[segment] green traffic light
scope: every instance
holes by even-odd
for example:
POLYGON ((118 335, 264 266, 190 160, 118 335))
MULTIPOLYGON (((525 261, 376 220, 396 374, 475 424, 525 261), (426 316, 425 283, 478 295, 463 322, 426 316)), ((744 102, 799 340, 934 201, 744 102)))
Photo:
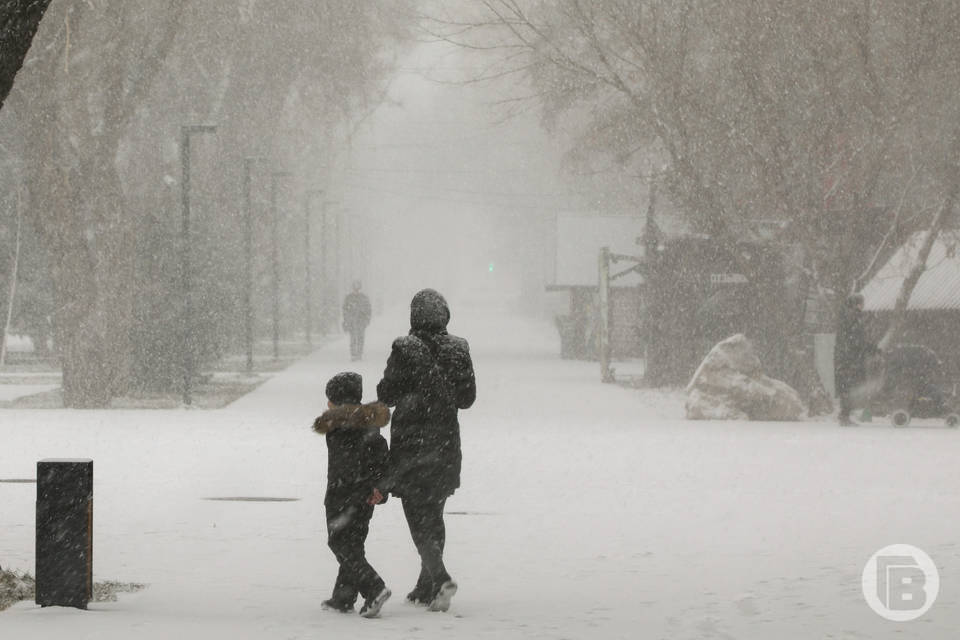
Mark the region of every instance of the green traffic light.
POLYGON ((488 271, 492 273, 494 270, 494 264, 495 263, 491 262, 488 267, 488 271))

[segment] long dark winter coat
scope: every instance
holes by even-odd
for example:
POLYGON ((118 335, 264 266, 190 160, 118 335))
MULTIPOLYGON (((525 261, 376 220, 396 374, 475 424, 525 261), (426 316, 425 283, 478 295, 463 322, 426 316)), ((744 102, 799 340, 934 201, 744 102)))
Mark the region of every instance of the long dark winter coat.
POLYGON ((446 327, 450 317, 449 309, 443 297, 435 291, 428 289, 416 294, 411 305, 411 327, 409 335, 394 340, 383 378, 376 387, 379 400, 395 408, 391 425, 391 463, 386 488, 395 495, 423 502, 438 501, 450 496, 459 487, 462 453, 457 410, 470 408, 476 397, 475 378, 467 340, 447 333, 446 327))
POLYGON ((327 488, 325 498, 326 508, 341 509, 352 504, 364 503, 375 487, 379 487, 387 470, 389 454, 386 440, 378 430, 386 424, 390 416, 388 408, 379 402, 365 405, 342 405, 329 410, 315 420, 313 428, 317 433, 325 434, 328 454, 327 488))
POLYGON ((836 339, 834 355, 835 381, 837 392, 842 395, 853 389, 866 380, 866 358, 877 352, 877 346, 867 339, 862 312, 857 306, 857 296, 852 296, 845 304, 841 311, 836 333, 836 339))

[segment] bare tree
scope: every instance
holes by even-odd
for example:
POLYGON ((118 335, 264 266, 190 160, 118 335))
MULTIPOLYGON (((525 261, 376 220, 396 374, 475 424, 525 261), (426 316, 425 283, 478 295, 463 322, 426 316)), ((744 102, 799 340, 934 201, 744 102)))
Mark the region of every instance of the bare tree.
POLYGON ((198 285, 196 323, 190 329, 201 355, 215 357, 222 351, 234 301, 238 269, 239 166, 244 155, 271 155, 275 166, 317 166, 319 140, 342 125, 379 91, 393 61, 383 53, 394 18, 379 5, 342 0, 293 0, 277 3, 211 3, 188 0, 107 0, 99 2, 53 3, 39 30, 46 47, 31 52, 28 70, 11 97, 12 113, 4 133, 21 138, 22 171, 27 187, 25 214, 54 260, 50 266, 56 304, 53 327, 64 370, 64 403, 77 407, 100 407, 160 367, 172 364, 171 337, 182 301, 168 284, 176 278, 178 237, 176 135, 182 124, 217 121, 220 154, 195 167, 198 209, 195 253, 204 278, 198 285))
POLYGON ((19 71, 30 47, 40 22, 50 3, 50 0, 4 0, 0 6, 0 108, 13 87, 14 79, 19 71))
POLYGON ((924 235, 902 284, 895 303, 890 324, 878 346, 882 349, 888 349, 897 339, 907 321, 907 309, 912 293, 924 272, 933 246, 949 219, 954 214, 960 189, 960 129, 956 129, 952 137, 952 152, 951 161, 944 179, 946 195, 942 205, 933 217, 928 228, 924 230, 924 235))
POLYGON ((869 243, 886 231, 892 202, 902 198, 908 210, 938 187, 928 174, 917 178, 905 161, 912 154, 937 164, 947 155, 937 124, 951 119, 958 79, 960 8, 949 3, 863 0, 840 2, 661 0, 559 0, 549 3, 520 0, 477 0, 472 19, 435 13, 425 20, 426 28, 437 38, 500 55, 500 62, 486 77, 526 76, 548 122, 566 118, 565 129, 580 128, 583 134, 571 142, 573 151, 591 147, 618 158, 659 159, 666 166, 665 191, 695 227, 719 238, 754 236, 758 220, 789 220, 785 238, 802 242, 820 263, 819 273, 842 291, 864 265, 836 259, 855 240, 869 243))
POLYGON ((0 336, 0 368, 5 364, 8 345, 8 341, 16 296, 20 261, 22 230, 22 213, 19 192, 16 207, 16 216, 14 245, 11 262, 9 290, 6 301, 6 314, 3 327, 3 332, 0 336))
MULTIPOLYGON (((51 0, 8 0, 0 6, 0 109, 13 87, 14 80, 22 65, 41 20, 51 0)), ((3 334, 0 338, 0 367, 5 363, 8 338, 15 300, 21 245, 21 210, 18 190, 15 240, 12 258, 12 265, 3 334)))
POLYGON ((172 46, 186 0, 171 0, 163 3, 124 2, 55 4, 41 27, 48 46, 36 54, 31 74, 24 78, 23 93, 30 96, 30 115, 24 119, 36 143, 25 146, 24 162, 29 196, 28 214, 35 228, 58 261, 51 268, 56 297, 55 336, 62 353, 64 404, 76 407, 105 406, 129 381, 130 328, 133 296, 132 273, 135 246, 131 216, 127 215, 117 161, 128 128, 172 46))
POLYGON ((432 36, 497 59, 484 76, 489 82, 521 77, 516 90, 540 107, 546 123, 558 130, 580 132, 569 139, 570 153, 583 160, 606 157, 644 179, 654 173, 662 176, 663 194, 694 228, 722 241, 756 237, 763 221, 783 222, 779 240, 802 245, 814 289, 843 293, 873 273, 887 255, 914 230, 925 226, 930 201, 943 200, 945 183, 936 177, 951 160, 947 135, 960 119, 956 97, 960 89, 960 6, 935 0, 813 0, 799 3, 788 0, 558 0, 548 3, 524 0, 476 0, 459 13, 434 8, 422 22, 432 36))

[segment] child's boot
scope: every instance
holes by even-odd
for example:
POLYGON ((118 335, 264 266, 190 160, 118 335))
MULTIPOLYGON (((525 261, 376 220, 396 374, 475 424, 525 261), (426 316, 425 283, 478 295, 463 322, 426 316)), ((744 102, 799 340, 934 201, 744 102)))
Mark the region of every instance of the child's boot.
POLYGON ((372 597, 366 599, 358 614, 366 618, 373 618, 378 616, 383 605, 390 597, 392 594, 390 590, 384 586, 372 597))

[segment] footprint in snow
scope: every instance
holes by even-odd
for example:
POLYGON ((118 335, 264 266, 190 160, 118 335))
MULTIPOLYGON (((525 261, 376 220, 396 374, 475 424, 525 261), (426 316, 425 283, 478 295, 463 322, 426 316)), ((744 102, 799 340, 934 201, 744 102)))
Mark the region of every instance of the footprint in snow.
POLYGON ((759 614, 760 610, 753 595, 744 595, 736 600, 735 603, 737 609, 743 616, 755 616, 759 614))

